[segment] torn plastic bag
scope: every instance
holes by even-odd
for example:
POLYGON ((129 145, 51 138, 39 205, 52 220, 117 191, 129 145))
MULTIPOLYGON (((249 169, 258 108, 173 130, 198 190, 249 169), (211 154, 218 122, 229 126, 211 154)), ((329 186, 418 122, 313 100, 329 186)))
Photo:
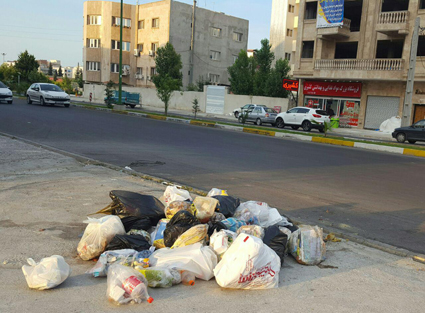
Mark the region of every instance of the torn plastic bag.
POLYGON ((228 190, 216 189, 218 188, 213 188, 208 192, 207 197, 220 196, 228 196, 227 191, 228 190))
POLYGON ((257 237, 245 234, 240 234, 225 253, 222 259, 215 268, 214 271, 217 283, 223 288, 244 289, 262 289, 277 288, 279 280, 279 273, 281 265, 280 260, 276 253, 266 245, 257 237))
POLYGON ((181 235, 180 235, 171 248, 173 249, 182 247, 193 244, 199 242, 203 242, 207 235, 208 225, 204 224, 200 224, 192 227, 185 232, 181 235))
POLYGON ((263 240, 264 243, 276 252, 276 253, 279 257, 282 265, 284 261, 285 252, 288 240, 288 235, 280 229, 281 228, 275 225, 274 225, 265 229, 265 234, 263 240))
POLYGON ((147 239, 142 235, 116 235, 107 246, 106 249, 107 250, 133 249, 139 251, 148 250, 151 246, 147 239))
POLYGON ((217 264, 217 257, 214 251, 209 246, 204 246, 200 243, 195 243, 195 244, 175 249, 166 248, 155 251, 149 259, 150 265, 154 267, 161 267, 174 268, 191 272, 195 274, 198 279, 209 280, 214 276, 213 271, 217 264))
POLYGON ((164 245, 167 247, 171 247, 180 235, 181 235, 186 231, 192 227, 199 224, 198 219, 188 211, 178 211, 173 217, 167 224, 164 233, 164 245))
POLYGON ((29 288, 40 290, 44 290, 53 288, 59 285, 65 281, 69 276, 71 272, 69 265, 67 264, 62 256, 54 255, 53 256, 41 259, 39 263, 35 262, 32 258, 27 259, 28 265, 22 266, 22 270, 25 276, 29 288))
POLYGON ((168 204, 167 209, 166 207, 165 214, 167 219, 171 219, 178 211, 185 210, 190 212, 193 214, 194 212, 192 207, 191 206, 191 202, 185 201, 176 200, 168 204))
POLYGON ((177 188, 176 186, 168 186, 163 194, 164 200, 167 205, 172 202, 177 200, 181 201, 185 201, 187 200, 192 201, 190 194, 187 190, 177 188))
POLYGON ((167 288, 181 283, 181 275, 179 271, 175 269, 168 268, 162 267, 149 267, 138 271, 142 273, 148 282, 148 286, 154 288, 167 288))
POLYGON ((214 231, 214 232, 210 238, 210 241, 209 246, 215 251, 217 255, 219 260, 221 259, 223 255, 234 241, 237 237, 236 233, 229 230, 221 230, 219 231, 214 231))
POLYGON ((148 230, 153 226, 149 218, 147 217, 143 217, 127 216, 127 217, 120 218, 122 222, 126 232, 128 232, 131 230, 148 230))
POLYGON ((235 212, 234 217, 244 221, 250 225, 259 225, 265 228, 276 224, 282 221, 282 217, 279 213, 276 208, 270 208, 267 203, 263 202, 251 201, 246 201, 248 202, 241 203, 235 212))
POLYGON ((226 217, 233 217, 233 216, 240 204, 240 199, 229 196, 225 196, 219 195, 217 196, 212 196, 219 201, 219 203, 217 207, 217 211, 221 213, 226 217))
POLYGON ((192 204, 193 211, 194 211, 196 216, 201 223, 207 223, 214 214, 214 213, 219 202, 218 200, 213 198, 197 196, 194 200, 192 204))
POLYGON ((103 209, 94 214, 102 213, 105 214, 117 215, 122 218, 126 216, 145 217, 149 218, 151 222, 151 225, 156 225, 159 220, 165 217, 164 210, 164 206, 160 200, 153 196, 147 195, 143 195, 138 193, 118 190, 113 190, 109 193, 113 202, 103 209))
POLYGON ((237 218, 229 218, 227 219, 222 221, 221 223, 225 225, 227 228, 228 229, 234 232, 238 232, 236 231, 242 226, 247 224, 244 221, 236 219, 237 218))
POLYGON ((316 265, 320 263, 325 260, 326 250, 326 246, 323 240, 323 231, 320 227, 316 226, 302 225, 299 229, 292 233, 289 242, 289 250, 298 263, 305 265, 316 265))
POLYGON ((257 225, 242 225, 237 231, 237 233, 238 235, 242 233, 249 234, 261 239, 263 239, 265 234, 264 230, 261 226, 257 225))
POLYGON ((133 229, 128 232, 127 231, 127 235, 141 235, 145 237, 148 242, 150 242, 152 241, 151 236, 147 231, 143 230, 142 230, 133 229))
POLYGON ((148 283, 144 276, 139 272, 132 268, 118 264, 114 264, 108 268, 107 293, 108 299, 118 305, 130 303, 141 303, 145 301, 150 303, 154 300, 149 295, 147 289, 148 283))
POLYGON ((124 227, 119 217, 115 216, 105 216, 99 219, 91 218, 83 222, 88 224, 78 245, 77 250, 80 257, 84 260, 89 260, 99 256, 103 251, 104 253, 106 247, 115 235, 124 235, 125 231, 124 227))
POLYGON ((169 219, 161 219, 158 223, 155 230, 151 235, 152 240, 151 242, 153 246, 157 249, 160 249, 165 247, 164 242, 164 232, 169 221, 169 219))
POLYGON ((130 266, 133 262, 135 256, 138 252, 132 249, 121 249, 123 250, 106 251, 101 254, 95 266, 86 272, 87 274, 91 274, 95 277, 101 277, 106 276, 109 266, 116 263, 123 265, 130 266))

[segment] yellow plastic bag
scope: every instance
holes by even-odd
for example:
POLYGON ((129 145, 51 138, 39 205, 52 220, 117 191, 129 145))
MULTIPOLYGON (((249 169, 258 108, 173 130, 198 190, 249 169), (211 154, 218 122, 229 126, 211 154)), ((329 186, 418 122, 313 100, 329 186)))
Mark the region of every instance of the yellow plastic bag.
POLYGON ((194 214, 194 212, 191 206, 191 203, 186 201, 183 201, 178 200, 174 201, 169 204, 168 205, 165 211, 165 214, 167 219, 171 219, 178 211, 184 210, 188 211, 193 214, 194 214))
POLYGON ((192 227, 181 235, 175 242, 171 248, 172 249, 187 246, 201 241, 204 240, 207 234, 208 229, 208 225, 204 224, 200 224, 192 227))

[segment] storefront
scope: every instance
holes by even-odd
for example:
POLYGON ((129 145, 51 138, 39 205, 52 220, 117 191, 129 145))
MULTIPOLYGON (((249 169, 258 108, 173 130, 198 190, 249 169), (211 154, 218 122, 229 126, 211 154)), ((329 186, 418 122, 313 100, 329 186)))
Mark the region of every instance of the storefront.
POLYGON ((303 89, 304 99, 304 106, 325 110, 336 118, 339 118, 340 127, 357 127, 359 121, 361 90, 361 83, 345 83, 333 82, 311 81, 304 81, 303 89))

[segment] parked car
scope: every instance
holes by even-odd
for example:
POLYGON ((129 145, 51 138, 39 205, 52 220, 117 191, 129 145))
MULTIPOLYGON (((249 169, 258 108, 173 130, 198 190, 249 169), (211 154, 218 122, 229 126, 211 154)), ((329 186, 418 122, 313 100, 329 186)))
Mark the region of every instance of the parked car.
POLYGON ((330 123, 330 118, 326 111, 322 110, 304 107, 296 107, 291 109, 286 112, 280 113, 277 115, 275 123, 278 128, 282 128, 286 126, 291 126, 295 130, 301 127, 305 131, 309 131, 312 129, 317 129, 321 132, 324 132, 324 122, 330 123))
MULTIPOLYGON (((268 123, 272 125, 273 126, 275 126, 275 121, 277 114, 277 112, 273 109, 258 105, 254 109, 250 109, 247 111, 248 113, 247 117, 245 122, 252 122, 259 126, 263 124, 264 123, 268 123)), ((243 119, 242 115, 240 115, 238 120, 242 123, 243 119)))
POLYGON ((392 134, 392 137, 396 139, 399 143, 403 143, 407 140, 409 143, 413 144, 417 141, 425 141, 425 119, 423 119, 410 126, 406 127, 396 128, 392 134))
POLYGON ((30 86, 26 93, 27 99, 27 103, 30 104, 34 101, 38 102, 42 105, 48 104, 53 105, 58 104, 62 104, 66 107, 70 107, 70 96, 66 93, 59 87, 57 85, 46 83, 35 83, 30 86))
POLYGON ((13 102, 13 96, 12 92, 5 84, 0 81, 0 102, 3 101, 7 102, 8 104, 12 104, 13 102))
POLYGON ((250 104, 246 104, 246 105, 240 108, 233 110, 233 116, 234 114, 235 118, 239 118, 239 116, 249 110, 253 110, 255 107, 260 106, 267 107, 264 105, 250 104))

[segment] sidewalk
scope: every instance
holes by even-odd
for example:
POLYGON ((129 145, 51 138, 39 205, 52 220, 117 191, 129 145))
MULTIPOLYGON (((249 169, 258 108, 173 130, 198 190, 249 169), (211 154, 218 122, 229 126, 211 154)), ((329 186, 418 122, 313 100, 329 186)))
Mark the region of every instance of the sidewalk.
POLYGON ((327 259, 321 267, 298 265, 291 256, 286 257, 280 273, 279 289, 259 291, 225 290, 220 288, 213 279, 208 282, 197 280, 194 287, 180 285, 167 289, 150 289, 150 295, 156 300, 151 304, 130 305, 120 308, 108 302, 106 296, 106 279, 92 277, 84 273, 95 264, 82 261, 77 257, 76 248, 85 226, 82 222, 88 214, 106 206, 110 201, 108 194, 110 190, 119 189, 139 192, 160 197, 164 190, 164 186, 100 166, 82 164, 71 158, 11 139, 0 136, 0 233, 2 240, 2 248, 0 252, 0 312, 111 312, 115 311, 184 313, 189 312, 300 312, 304 311, 325 312, 418 312, 423 310, 423 297, 425 285, 425 265, 345 240, 338 243, 327 243, 327 259), (63 255, 72 269, 72 275, 58 288, 48 291, 36 291, 28 289, 21 267, 29 256, 37 260, 55 254, 63 255))

